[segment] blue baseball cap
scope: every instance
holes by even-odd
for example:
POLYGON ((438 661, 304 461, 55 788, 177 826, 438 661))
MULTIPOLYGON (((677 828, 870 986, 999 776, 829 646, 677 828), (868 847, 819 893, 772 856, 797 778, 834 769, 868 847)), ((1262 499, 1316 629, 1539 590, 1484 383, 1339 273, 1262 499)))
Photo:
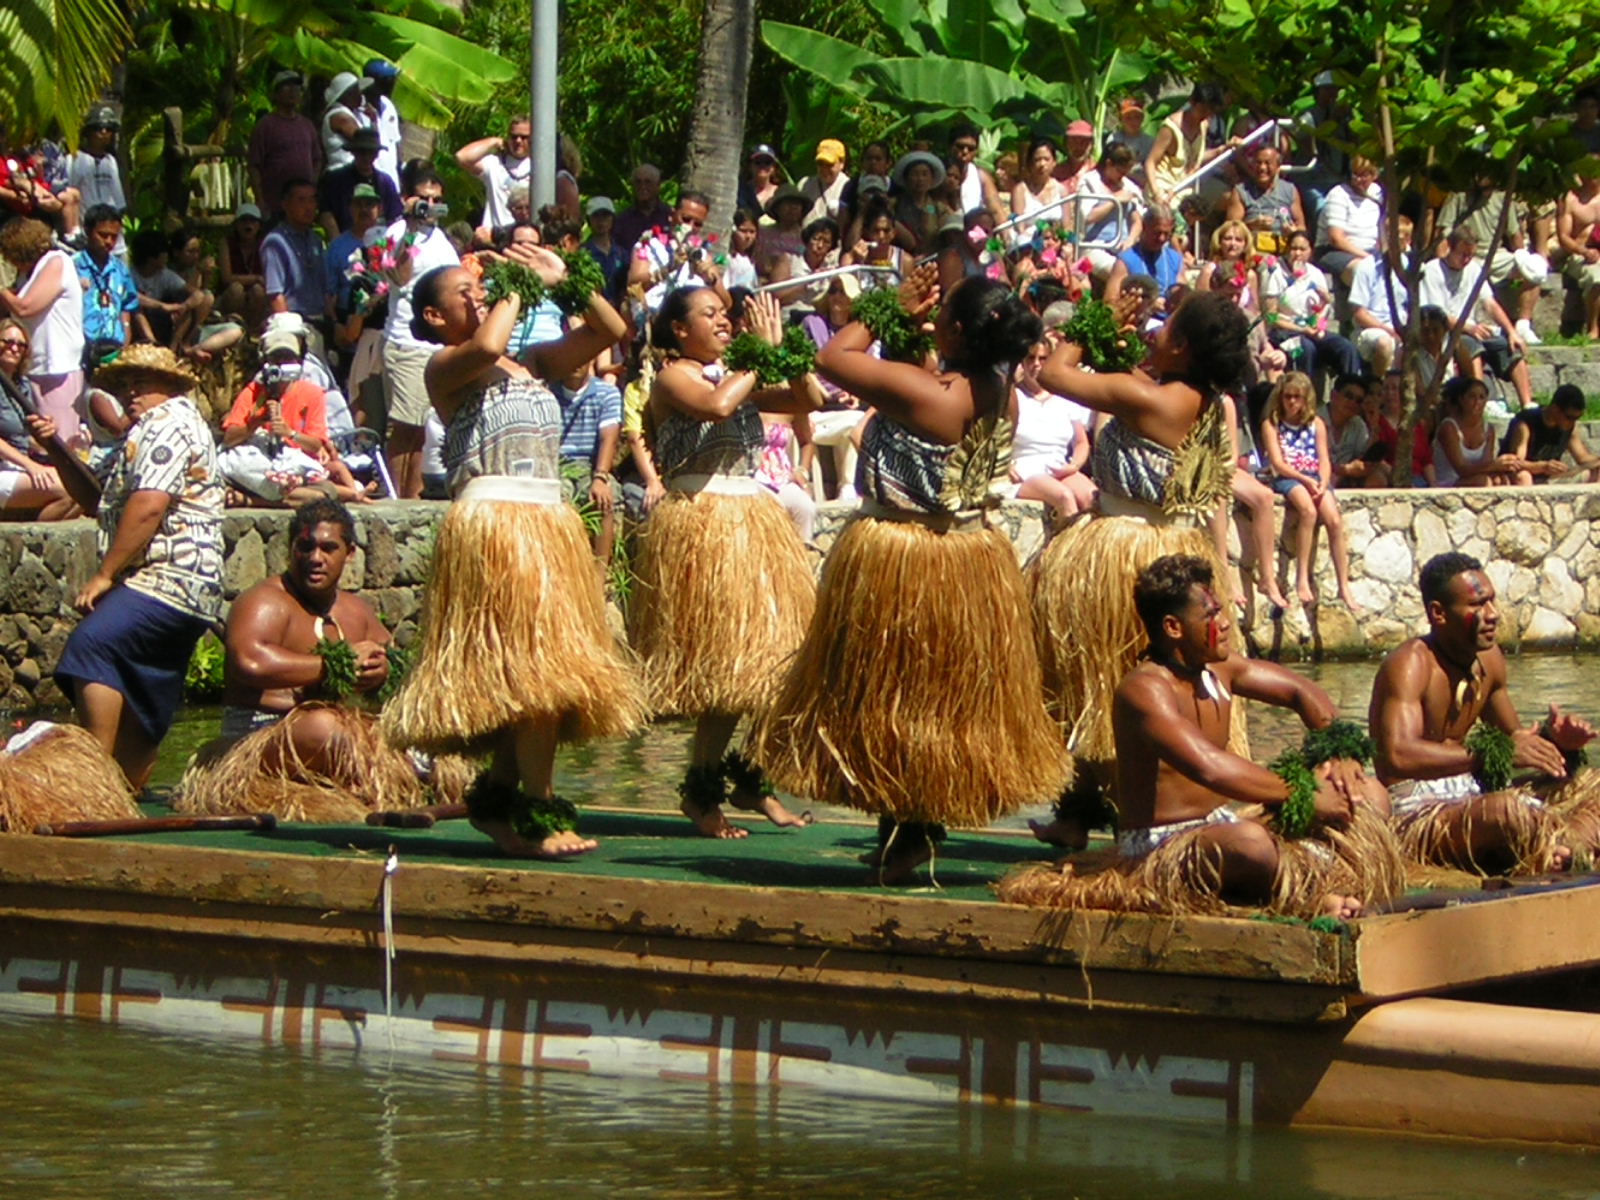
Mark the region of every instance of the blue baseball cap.
POLYGON ((398 76, 400 69, 383 59, 375 58, 368 61, 363 68, 363 74, 374 79, 383 78, 393 78, 398 76))

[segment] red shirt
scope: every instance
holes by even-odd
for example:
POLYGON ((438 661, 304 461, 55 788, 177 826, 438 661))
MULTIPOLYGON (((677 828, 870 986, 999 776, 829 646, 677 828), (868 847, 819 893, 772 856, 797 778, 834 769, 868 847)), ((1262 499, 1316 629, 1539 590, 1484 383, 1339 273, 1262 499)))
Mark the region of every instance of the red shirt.
MULTIPOLYGON (((321 388, 308 380, 300 380, 290 384, 281 397, 282 418, 292 431, 324 441, 328 439, 325 394, 321 388)), ((269 423, 265 390, 259 382, 251 382, 240 392, 223 423, 223 429, 242 428, 253 430, 266 427, 269 423)))

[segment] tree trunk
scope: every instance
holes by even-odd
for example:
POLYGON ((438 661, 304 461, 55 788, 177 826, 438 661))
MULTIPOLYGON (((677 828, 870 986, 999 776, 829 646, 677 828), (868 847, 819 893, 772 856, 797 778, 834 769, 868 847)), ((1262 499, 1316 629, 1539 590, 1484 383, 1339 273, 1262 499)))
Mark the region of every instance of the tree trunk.
POLYGON ((711 200, 708 229, 725 238, 736 206, 739 169, 741 164, 757 0, 705 0, 697 77, 697 89, 689 137, 685 177, 689 188, 707 193, 711 200))

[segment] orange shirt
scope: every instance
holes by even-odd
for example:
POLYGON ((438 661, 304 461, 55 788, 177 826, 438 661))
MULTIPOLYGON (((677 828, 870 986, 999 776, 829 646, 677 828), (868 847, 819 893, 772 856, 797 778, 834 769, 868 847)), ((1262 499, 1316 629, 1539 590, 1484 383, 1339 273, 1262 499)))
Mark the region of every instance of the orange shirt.
MULTIPOLYGON (((281 397, 281 408, 284 421, 294 432, 308 435, 321 441, 327 441, 325 394, 321 388, 308 380, 299 380, 290 384, 281 397)), ((258 382, 251 382, 240 392, 222 425, 223 429, 242 428, 253 430, 269 425, 265 388, 258 382)))

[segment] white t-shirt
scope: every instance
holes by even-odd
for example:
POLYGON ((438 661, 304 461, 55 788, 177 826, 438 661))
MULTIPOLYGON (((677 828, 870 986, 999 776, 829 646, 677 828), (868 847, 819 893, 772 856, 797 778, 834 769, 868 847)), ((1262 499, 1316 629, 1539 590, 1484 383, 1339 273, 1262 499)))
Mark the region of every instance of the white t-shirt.
POLYGON ((389 177, 398 190, 400 186, 399 159, 401 136, 400 120, 396 108, 388 97, 379 97, 376 104, 377 114, 376 127, 379 135, 380 149, 375 162, 376 169, 389 177))
POLYGON ((1299 320, 1320 308, 1319 291, 1329 293, 1328 277, 1319 268, 1308 262, 1300 268, 1302 275, 1295 277, 1286 263, 1281 262, 1267 275, 1263 288, 1263 299, 1278 299, 1280 312, 1299 320))
POLYGON ((512 224, 513 220, 509 206, 510 189, 516 184, 528 182, 531 172, 531 158, 527 157, 517 160, 507 160, 491 153, 480 160, 485 191, 485 207, 482 220, 484 225, 492 229, 512 224))
MULTIPOLYGON (((1120 197, 1112 192, 1097 170, 1090 170, 1080 177, 1077 190, 1078 194, 1114 200, 1124 210, 1119 239, 1125 240, 1135 215, 1143 206, 1143 193, 1141 187, 1125 176, 1122 181, 1120 197)), ((1099 221, 1084 227, 1079 244, 1106 244, 1119 240, 1117 212, 1112 211, 1099 221)), ((1079 220, 1084 220, 1096 205, 1080 203, 1074 207, 1079 220)), ((1112 253, 1118 252, 1120 245, 1112 253)))
POLYGON ((84 345, 82 284, 71 258, 64 251, 50 250, 38 260, 26 284, 16 291, 24 293, 51 262, 59 262, 61 280, 55 297, 46 309, 31 317, 18 319, 28 332, 31 344, 27 373, 31 376, 50 376, 65 375, 82 369, 84 345))
POLYGON ((1419 300, 1423 306, 1436 306, 1444 310, 1453 322, 1464 318, 1475 323, 1490 322, 1490 315, 1485 309, 1486 301, 1492 297, 1492 291, 1487 280, 1480 289, 1469 314, 1467 300, 1474 285, 1485 270, 1484 261, 1473 259, 1464 269, 1452 270, 1442 258, 1436 258, 1424 266, 1420 277, 1419 300))
POLYGON ((841 170, 831 185, 824 188, 815 176, 809 176, 802 180, 798 190, 813 203, 802 224, 807 224, 823 217, 838 218, 842 193, 850 177, 841 170))
MULTIPOLYGON (((417 253, 413 260, 411 276, 406 285, 393 289, 384 334, 386 341, 397 345, 429 349, 431 344, 420 341, 412 335, 411 326, 413 316, 412 291, 416 282, 429 271, 437 267, 459 265, 460 260, 453 243, 437 225, 415 244, 417 253)), ((386 238, 396 243, 405 236, 408 222, 403 218, 386 229, 386 238)))
POLYGON ((334 170, 350 164, 354 159, 353 153, 348 149, 345 137, 336 131, 330 123, 335 116, 349 117, 359 128, 361 124, 360 117, 348 107, 337 104, 330 107, 323 116, 320 126, 320 134, 324 153, 326 170, 334 170))
POLYGON ((97 159, 81 149, 72 156, 68 171, 68 183, 79 190, 83 212, 98 204, 108 204, 124 211, 127 206, 115 155, 109 154, 97 159))
POLYGON ((1398 315, 1391 310, 1387 279, 1391 272, 1386 270, 1380 275, 1378 267, 1381 260, 1374 256, 1357 262, 1352 278, 1349 300, 1351 307, 1364 309, 1381 322, 1397 330, 1405 325, 1409 312, 1409 299, 1403 278, 1394 274, 1394 300, 1398 315))
POLYGON ((1018 388, 1017 397, 1018 418, 1013 440, 1013 464, 1024 481, 1063 466, 1070 455, 1079 426, 1087 426, 1090 410, 1068 398, 1049 393, 1031 396, 1018 388))
POLYGON ((1319 218, 1316 243, 1319 247, 1331 245, 1328 231, 1333 228, 1340 229, 1351 244, 1362 251, 1372 252, 1379 246, 1383 207, 1383 192, 1380 185, 1372 184, 1365 194, 1358 194, 1347 184, 1341 184, 1329 193, 1319 218))

